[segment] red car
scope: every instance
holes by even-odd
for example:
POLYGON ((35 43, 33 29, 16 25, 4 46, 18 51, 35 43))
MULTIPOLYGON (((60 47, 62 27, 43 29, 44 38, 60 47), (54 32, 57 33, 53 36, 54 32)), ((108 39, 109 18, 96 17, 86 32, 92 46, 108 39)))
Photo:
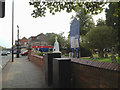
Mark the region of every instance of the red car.
POLYGON ((28 50, 26 50, 20 54, 22 55, 20 56, 27 56, 28 54, 28 50))

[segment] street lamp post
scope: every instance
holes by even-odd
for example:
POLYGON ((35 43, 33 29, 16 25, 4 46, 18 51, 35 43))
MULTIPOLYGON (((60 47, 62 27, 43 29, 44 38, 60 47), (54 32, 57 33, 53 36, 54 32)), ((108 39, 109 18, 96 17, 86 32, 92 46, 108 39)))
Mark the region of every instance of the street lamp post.
POLYGON ((14 62, 14 55, 13 50, 14 52, 13 48, 14 50, 13 46, 14 36, 14 0, 12 0, 12 62, 14 62))
POLYGON ((20 50, 19 45, 19 26, 17 24, 18 31, 18 35, 17 36, 18 40, 17 45, 17 58, 19 58, 19 54, 20 50))

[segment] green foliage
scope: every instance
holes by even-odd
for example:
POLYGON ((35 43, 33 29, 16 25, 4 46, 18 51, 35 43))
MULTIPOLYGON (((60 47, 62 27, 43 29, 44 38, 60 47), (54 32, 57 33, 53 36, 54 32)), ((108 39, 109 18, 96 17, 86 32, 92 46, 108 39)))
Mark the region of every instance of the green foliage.
POLYGON ((112 2, 109 4, 109 8, 107 9, 106 10, 106 23, 108 26, 112 26, 117 32, 116 38, 117 37, 118 37, 117 40, 116 46, 118 51, 117 51, 119 55, 120 58, 120 36, 119 38, 120 34, 120 1, 118 2, 112 2))
POLYGON ((48 8, 50 13, 53 15, 55 15, 56 12, 61 12, 63 10, 67 10, 65 11, 69 13, 73 11, 78 12, 80 8, 84 8, 85 14, 97 14, 102 12, 103 8, 103 6, 107 3, 105 2, 85 2, 87 1, 80 2, 76 1, 78 2, 72 2, 60 1, 62 2, 58 1, 58 3, 56 0, 50 1, 52 2, 48 1, 41 1, 41 0, 37 2, 35 2, 31 0, 29 3, 29 4, 34 6, 35 10, 33 10, 33 13, 31 15, 36 18, 39 17, 45 16, 47 8, 48 8))
POLYGON ((118 63, 120 63, 120 57, 118 57, 116 58, 118 63))
POLYGON ((98 19, 97 21, 97 25, 95 26, 101 26, 106 25, 106 21, 101 19, 98 19))
MULTIPOLYGON (((106 58, 94 58, 96 59, 90 58, 82 58, 80 59, 92 60, 103 62, 113 63, 112 62, 112 61, 110 57, 106 58)), ((120 64, 120 58, 118 56, 117 59, 117 63, 120 64)))
POLYGON ((82 46, 80 46, 80 56, 83 57, 87 57, 92 56, 92 54, 90 50, 89 49, 82 46))
POLYGON ((103 53, 103 49, 108 48, 109 48, 113 47, 116 43, 116 34, 115 30, 111 27, 105 26, 98 26, 94 28, 87 33, 86 38, 87 42, 86 40, 87 47, 91 48, 92 50, 97 49, 98 49, 99 55, 100 57, 104 57, 103 53))
POLYGON ((65 48, 66 42, 65 36, 63 36, 64 32, 57 34, 59 44, 60 50, 63 48, 65 48))
MULTIPOLYGON (((109 26, 111 26, 117 30, 118 26, 118 17, 114 16, 115 10, 115 4, 112 3, 112 1, 109 5, 109 6, 110 7, 105 10, 106 14, 106 24, 109 26)), ((117 3, 117 2, 116 1, 116 3, 117 3)))
POLYGON ((48 44, 53 46, 55 41, 55 38, 57 34, 53 33, 46 33, 46 35, 48 38, 48 44))
POLYGON ((44 52, 42 52, 38 53, 39 56, 43 56, 44 54, 44 52))
POLYGON ((69 35, 65 43, 65 46, 67 50, 67 52, 70 52, 71 50, 70 42, 70 38, 69 35))
POLYGON ((54 46, 55 40, 56 35, 58 38, 58 39, 60 50, 63 48, 65 48, 66 44, 67 44, 66 41, 65 37, 62 35, 65 33, 54 34, 56 33, 48 33, 45 35, 49 38, 48 41, 49 45, 50 45, 54 46))
POLYGON ((65 53, 64 56, 69 56, 69 54, 67 53, 65 53))
POLYGON ((3 50, 5 48, 1 46, 0 45, 0 50, 3 50))
POLYGON ((112 2, 113 5, 114 3, 115 9, 114 16, 118 17, 120 14, 120 1, 118 2, 112 2))
POLYGON ((98 48, 100 49, 109 48, 115 45, 116 39, 116 33, 112 27, 104 26, 100 26, 96 27, 91 30, 90 29, 90 33, 89 31, 87 35, 86 34, 88 42, 88 43, 91 47, 95 49, 98 48))

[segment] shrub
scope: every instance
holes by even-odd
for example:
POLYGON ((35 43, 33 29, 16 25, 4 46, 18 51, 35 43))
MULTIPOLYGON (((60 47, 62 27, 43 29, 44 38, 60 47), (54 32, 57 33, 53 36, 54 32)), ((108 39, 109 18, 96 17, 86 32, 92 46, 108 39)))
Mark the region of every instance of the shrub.
POLYGON ((92 52, 88 49, 82 46, 80 46, 80 56, 83 57, 87 57, 92 56, 92 52))
POLYGON ((95 27, 89 31, 86 35, 86 42, 87 46, 93 50, 96 49, 98 50, 98 56, 101 58, 105 57, 104 56, 104 52, 102 51, 106 48, 110 48, 115 46, 117 42, 116 43, 117 39, 117 35, 116 30, 115 31, 112 27, 108 26, 104 26, 106 25, 102 26, 99 26, 95 27))
POLYGON ((69 54, 67 53, 63 54, 66 56, 69 56, 69 54))
POLYGON ((38 53, 39 56, 43 56, 44 54, 44 52, 42 52, 38 53))

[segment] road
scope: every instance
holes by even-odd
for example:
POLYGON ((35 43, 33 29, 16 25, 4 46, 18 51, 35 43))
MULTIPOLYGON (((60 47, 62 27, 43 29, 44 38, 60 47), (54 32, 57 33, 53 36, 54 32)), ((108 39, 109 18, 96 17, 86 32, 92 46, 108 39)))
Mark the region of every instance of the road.
POLYGON ((9 61, 12 59, 12 54, 8 54, 7 56, 1 56, 1 50, 0 52, 0 68, 4 68, 4 67, 7 63, 9 61))
POLYGON ((3 69, 4 67, 7 63, 9 61, 12 59, 12 55, 10 54, 6 55, 8 56, 2 56, 2 65, 3 69))

